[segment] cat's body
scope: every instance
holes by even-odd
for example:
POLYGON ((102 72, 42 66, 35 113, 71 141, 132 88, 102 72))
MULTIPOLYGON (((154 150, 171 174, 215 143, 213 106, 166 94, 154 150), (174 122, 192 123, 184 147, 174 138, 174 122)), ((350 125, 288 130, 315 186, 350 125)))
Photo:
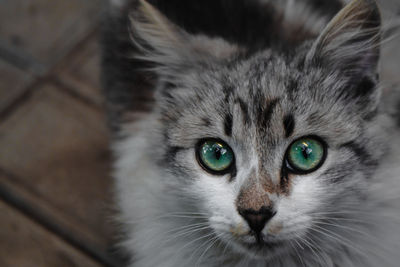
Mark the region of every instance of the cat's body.
MULTIPOLYGON (((333 0, 328 9, 317 9, 319 1, 284 1, 274 6, 271 1, 236 1, 238 6, 220 0, 209 18, 191 18, 190 11, 183 16, 179 0, 168 6, 161 1, 156 5, 187 31, 180 30, 146 2, 114 1, 109 30, 105 34, 104 75, 113 128, 116 132, 114 146, 115 156, 116 200, 121 213, 117 220, 123 224, 124 234, 122 245, 133 256, 132 267, 231 266, 295 267, 300 266, 355 267, 398 266, 400 261, 400 146, 399 127, 396 123, 396 99, 394 109, 379 101, 379 84, 375 74, 379 52, 379 16, 373 1, 357 0, 348 6, 327 26, 330 19, 342 6, 333 0), (305 136, 316 136, 326 144, 326 159, 318 169, 308 173, 290 173, 285 166, 287 150, 293 142, 305 136), (235 154, 233 170, 223 174, 210 173, 198 163, 197 144, 204 138, 218 138, 229 144, 235 154), (153 109, 137 119, 129 116, 135 86, 154 87, 156 101, 153 109), (266 206, 273 211, 261 230, 250 227, 252 221, 240 211, 244 209, 258 215, 266 206), (230 22, 214 24, 222 10, 237 10, 230 22), (131 44, 128 33, 128 10, 132 10, 132 34, 136 47, 131 44), (293 19, 306 10, 303 27, 293 23, 293 19), (267 23, 265 27, 253 28, 245 36, 246 28, 255 23, 267 23), (241 15, 255 17, 235 20, 241 15), (213 37, 197 36, 199 32, 213 37), (142 66, 151 68, 150 75, 142 66), (269 32, 270 36, 256 37, 269 32), (234 27, 235 23, 244 29, 234 27)), ((203 14, 208 5, 193 5, 192 13, 203 14)))

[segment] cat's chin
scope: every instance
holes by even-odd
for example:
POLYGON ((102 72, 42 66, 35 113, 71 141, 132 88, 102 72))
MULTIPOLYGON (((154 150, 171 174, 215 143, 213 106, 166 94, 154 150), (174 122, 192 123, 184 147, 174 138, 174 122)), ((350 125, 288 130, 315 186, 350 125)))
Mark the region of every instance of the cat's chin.
POLYGON ((232 244, 234 249, 241 253, 251 257, 255 259, 259 259, 270 260, 281 256, 287 252, 287 247, 285 241, 278 241, 264 236, 264 237, 247 236, 243 239, 236 239, 232 244))

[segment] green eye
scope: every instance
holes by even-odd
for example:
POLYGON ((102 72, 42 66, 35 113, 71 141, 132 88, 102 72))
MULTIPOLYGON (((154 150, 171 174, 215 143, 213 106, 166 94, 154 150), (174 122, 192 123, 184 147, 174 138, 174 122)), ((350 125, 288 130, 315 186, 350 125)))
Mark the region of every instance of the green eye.
POLYGON ((226 144, 222 141, 217 139, 208 139, 200 142, 197 148, 197 158, 201 166, 206 170, 211 173, 216 174, 224 174, 228 172, 234 161, 234 155, 232 149, 226 144))
POLYGON ((298 173, 308 173, 313 171, 317 169, 322 165, 324 160, 326 156, 326 152, 325 145, 315 137, 306 137, 297 140, 291 144, 287 153, 286 159, 290 169, 298 173))

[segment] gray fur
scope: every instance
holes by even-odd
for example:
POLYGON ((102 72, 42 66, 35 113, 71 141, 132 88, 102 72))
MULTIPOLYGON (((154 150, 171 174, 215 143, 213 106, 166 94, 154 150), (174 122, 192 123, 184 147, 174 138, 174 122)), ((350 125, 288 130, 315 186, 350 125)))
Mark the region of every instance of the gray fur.
POLYGON ((387 140, 396 138, 395 122, 380 111, 380 85, 377 75, 379 53, 380 19, 375 2, 371 0, 354 0, 315 38, 292 44, 289 50, 281 50, 273 45, 256 51, 247 49, 245 45, 206 35, 194 35, 178 27, 146 2, 142 1, 131 17, 133 40, 142 52, 133 56, 149 63, 148 71, 156 74, 156 104, 152 112, 138 122, 128 122, 123 125, 123 138, 115 143, 116 162, 115 169, 117 200, 121 212, 120 219, 127 234, 122 246, 134 255, 131 266, 145 267, 150 266, 170 267, 183 266, 272 266, 276 267, 307 266, 349 267, 354 266, 397 266, 400 259, 398 253, 400 245, 398 167, 389 165, 388 157, 399 154, 390 151, 387 140), (235 203, 241 189, 255 181, 261 185, 267 182, 274 185, 282 185, 284 156, 287 148, 297 138, 311 135, 319 136, 328 144, 328 157, 321 168, 307 175, 289 175, 290 185, 286 191, 265 192, 274 204, 277 214, 263 230, 269 244, 261 248, 243 245, 253 242, 247 226, 236 210, 235 203), (196 162, 194 149, 198 141, 207 137, 223 139, 235 152, 236 172, 217 177, 207 173, 196 162))

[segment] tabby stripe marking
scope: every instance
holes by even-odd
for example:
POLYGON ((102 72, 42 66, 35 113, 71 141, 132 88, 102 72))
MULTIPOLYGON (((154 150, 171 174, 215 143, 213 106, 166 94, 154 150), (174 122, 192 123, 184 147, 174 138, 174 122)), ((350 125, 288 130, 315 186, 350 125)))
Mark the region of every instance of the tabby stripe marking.
POLYGON ((278 98, 276 99, 271 100, 268 106, 264 111, 259 121, 259 126, 261 127, 265 127, 269 124, 272 117, 272 115, 277 104, 279 100, 278 98))
POLYGON ((283 123, 285 131, 285 137, 287 138, 291 136, 294 130, 295 126, 295 122, 294 118, 292 114, 289 114, 284 117, 283 123))
POLYGON ((243 124, 249 123, 250 121, 250 117, 248 112, 248 108, 247 104, 240 98, 237 98, 235 101, 235 103, 238 103, 243 115, 243 124))
POLYGON ((224 122, 224 129, 225 133, 227 136, 231 136, 232 135, 233 119, 233 118, 231 113, 227 113, 229 114, 226 114, 224 122))

